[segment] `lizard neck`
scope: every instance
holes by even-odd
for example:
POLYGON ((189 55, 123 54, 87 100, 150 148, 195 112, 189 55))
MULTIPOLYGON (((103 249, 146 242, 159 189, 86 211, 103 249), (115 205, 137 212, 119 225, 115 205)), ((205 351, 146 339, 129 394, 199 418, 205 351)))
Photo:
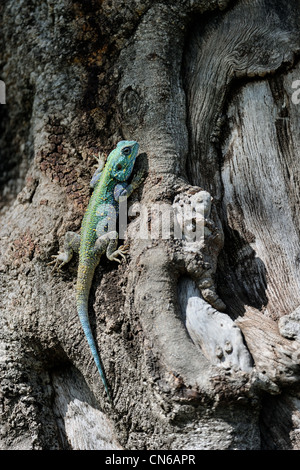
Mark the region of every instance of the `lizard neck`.
POLYGON ((96 185, 91 197, 88 208, 94 204, 98 205, 104 203, 113 203, 114 189, 118 181, 114 179, 111 175, 111 168, 107 168, 105 167, 97 184, 96 185))

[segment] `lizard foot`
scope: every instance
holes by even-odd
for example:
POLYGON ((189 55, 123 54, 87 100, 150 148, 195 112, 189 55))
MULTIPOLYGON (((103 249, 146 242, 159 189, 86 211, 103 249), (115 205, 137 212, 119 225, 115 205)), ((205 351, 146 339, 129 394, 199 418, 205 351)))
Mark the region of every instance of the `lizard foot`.
POLYGON ((52 272, 56 271, 60 271, 63 265, 67 264, 69 260, 65 252, 58 252, 58 254, 56 255, 52 255, 52 258, 54 258, 51 262, 47 263, 48 266, 53 265, 52 272))
POLYGON ((104 167, 107 156, 104 152, 100 152, 100 151, 96 154, 92 154, 92 155, 97 161, 97 162, 98 167, 101 171, 104 167))
POLYGON ((112 261, 116 261, 121 264, 121 260, 117 258, 117 256, 121 256, 125 261, 126 259, 125 254, 127 254, 129 250, 129 245, 122 245, 115 251, 110 255, 109 254, 108 259, 112 261))
POLYGON ((142 171, 137 172, 134 176, 132 180, 131 184, 134 189, 138 188, 144 180, 145 178, 145 172, 141 170, 142 171))

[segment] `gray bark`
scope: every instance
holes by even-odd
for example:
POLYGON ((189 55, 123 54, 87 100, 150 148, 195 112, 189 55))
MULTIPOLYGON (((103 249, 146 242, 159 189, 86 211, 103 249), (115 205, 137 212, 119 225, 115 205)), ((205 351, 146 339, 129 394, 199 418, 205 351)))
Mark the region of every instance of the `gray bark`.
POLYGON ((0 5, 1 27, 0 79, 6 84, 6 105, 0 105, 1 225, 1 306, 0 351, 1 383, 1 449, 299 449, 299 389, 300 367, 299 342, 299 162, 299 105, 293 97, 293 85, 300 77, 300 10, 298 0, 282 5, 279 0, 167 1, 93 2, 6 0, 0 5), (133 198, 128 230, 131 251, 127 262, 119 266, 104 259, 95 274, 90 300, 91 323, 114 399, 114 409, 110 406, 80 326, 75 307, 76 258, 61 273, 53 273, 47 264, 62 245, 64 233, 78 230, 89 198, 89 181, 94 169, 94 149, 108 152, 123 138, 139 141, 142 153, 136 165, 146 171, 146 181, 133 198), (197 242, 189 238, 141 239, 142 213, 138 215, 138 200, 148 209, 149 226, 158 223, 161 209, 163 220, 186 204, 202 203, 203 240, 197 242))

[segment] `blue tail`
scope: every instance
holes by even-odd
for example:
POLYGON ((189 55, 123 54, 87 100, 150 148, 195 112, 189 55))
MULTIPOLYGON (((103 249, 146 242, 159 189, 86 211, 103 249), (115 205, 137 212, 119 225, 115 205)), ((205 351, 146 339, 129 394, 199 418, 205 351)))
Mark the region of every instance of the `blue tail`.
POLYGON ((77 309, 80 321, 87 340, 95 362, 103 383, 108 397, 110 402, 113 403, 109 392, 108 386, 97 348, 92 332, 89 320, 88 313, 88 304, 87 299, 78 299, 77 304, 77 309))

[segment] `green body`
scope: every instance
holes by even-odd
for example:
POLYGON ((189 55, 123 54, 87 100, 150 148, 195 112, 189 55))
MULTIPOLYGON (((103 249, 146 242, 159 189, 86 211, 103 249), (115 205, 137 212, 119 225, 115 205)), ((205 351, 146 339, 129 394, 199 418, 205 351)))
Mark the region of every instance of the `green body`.
POLYGON ((95 269, 100 261, 102 254, 106 253, 108 259, 120 262, 118 256, 124 257, 127 250, 123 246, 118 248, 118 234, 116 230, 116 224, 119 207, 119 196, 128 197, 140 184, 142 180, 141 173, 136 176, 129 185, 128 180, 132 173, 139 146, 136 141, 121 141, 110 154, 103 170, 99 167, 91 181, 91 185, 94 189, 83 219, 80 236, 72 232, 67 232, 65 238, 64 252, 56 256, 55 265, 59 262, 63 265, 70 261, 73 251, 79 252, 79 259, 76 292, 77 311, 86 337, 109 398, 110 396, 105 376, 90 325, 88 313, 88 300, 95 269))

